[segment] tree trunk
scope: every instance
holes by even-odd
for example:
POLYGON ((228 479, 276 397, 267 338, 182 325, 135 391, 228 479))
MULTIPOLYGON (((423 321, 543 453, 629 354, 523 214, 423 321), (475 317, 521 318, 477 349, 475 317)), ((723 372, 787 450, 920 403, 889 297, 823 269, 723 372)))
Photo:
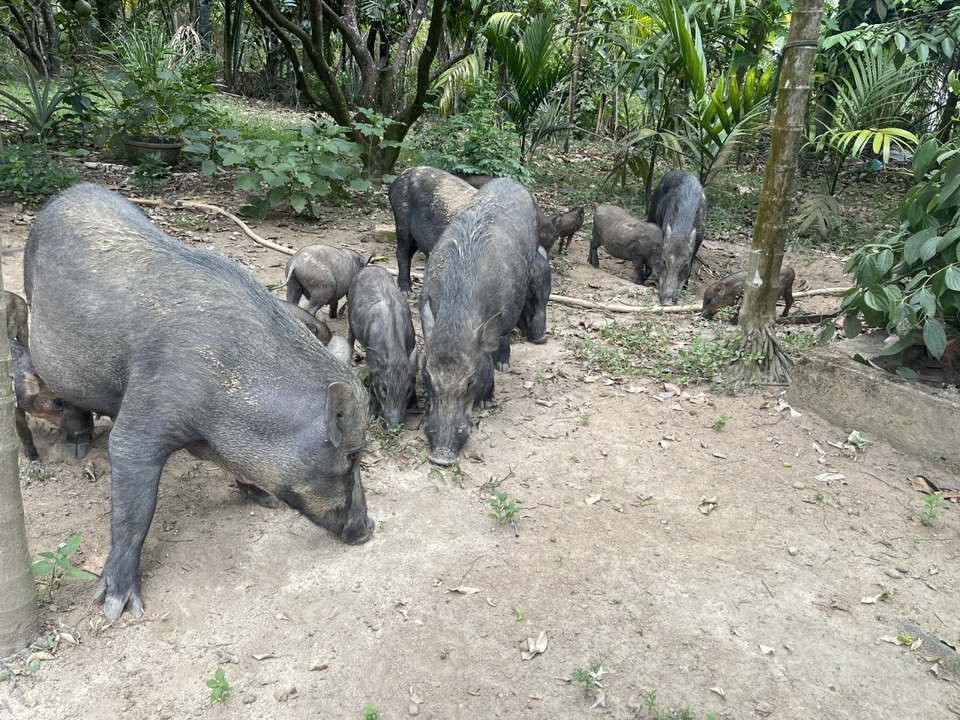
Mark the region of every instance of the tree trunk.
MULTIPOLYGON (((581 59, 581 43, 579 30, 582 17, 587 7, 588 0, 578 0, 572 33, 571 63, 572 69, 568 99, 567 120, 570 126, 574 126, 574 120, 579 80, 579 67, 581 59)), ((564 144, 564 153, 568 152, 572 130, 566 130, 564 144)))
POLYGON ((791 360, 780 350, 775 333, 775 307, 779 292, 779 274, 782 263, 798 154, 802 140, 802 131, 810 94, 810 78, 817 50, 817 41, 822 9, 821 0, 797 0, 794 6, 779 82, 776 113, 771 138, 771 147, 764 178, 751 248, 747 263, 743 305, 739 317, 741 336, 737 342, 739 359, 730 366, 728 374, 735 380, 781 383, 789 382, 791 375, 791 360))
MULTIPOLYGON (((12 364, 8 341, 4 333, 0 333, 0 378, 5 378, 5 382, 0 383, 0 657, 5 657, 28 646, 37 636, 37 592, 33 577, 26 535, 18 465, 19 440, 15 430, 15 400, 12 377, 12 364)), ((2 327, 6 327, 4 307, 0 302, 0 316, 3 320, 2 327)), ((0 292, 2 292, 2 277, 0 277, 0 292)))

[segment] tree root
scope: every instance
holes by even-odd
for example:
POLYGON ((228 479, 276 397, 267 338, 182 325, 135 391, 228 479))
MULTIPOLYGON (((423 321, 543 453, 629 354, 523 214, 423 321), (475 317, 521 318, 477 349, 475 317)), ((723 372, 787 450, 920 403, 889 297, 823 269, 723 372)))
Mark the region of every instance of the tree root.
POLYGON ((727 380, 749 384, 790 384, 792 377, 792 361, 782 350, 776 338, 774 325, 747 331, 730 346, 738 358, 729 365, 724 375, 727 380))

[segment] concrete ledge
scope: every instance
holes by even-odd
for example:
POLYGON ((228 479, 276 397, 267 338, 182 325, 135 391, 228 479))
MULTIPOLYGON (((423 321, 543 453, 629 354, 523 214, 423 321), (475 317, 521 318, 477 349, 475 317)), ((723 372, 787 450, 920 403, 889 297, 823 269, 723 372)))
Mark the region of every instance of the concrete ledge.
POLYGON ((809 410, 848 432, 855 429, 870 437, 882 438, 901 451, 931 461, 943 464, 953 473, 960 473, 960 393, 952 390, 932 389, 920 383, 904 380, 893 374, 876 369, 850 359, 852 354, 859 353, 865 357, 874 357, 881 347, 882 338, 870 336, 861 336, 837 344, 821 348, 804 355, 794 368, 794 378, 788 393, 789 402, 800 410, 809 410))

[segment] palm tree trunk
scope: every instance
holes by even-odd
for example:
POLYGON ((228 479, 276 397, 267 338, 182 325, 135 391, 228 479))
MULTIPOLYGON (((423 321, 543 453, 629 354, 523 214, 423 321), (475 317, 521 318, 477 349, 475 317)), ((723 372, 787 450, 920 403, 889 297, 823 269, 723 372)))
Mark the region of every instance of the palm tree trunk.
POLYGON ((730 366, 728 374, 735 380, 786 383, 791 379, 791 361, 781 350, 775 335, 775 310, 779 289, 779 275, 783 258, 797 159, 802 139, 802 129, 810 94, 810 78, 817 50, 817 41, 822 9, 821 0, 797 0, 794 6, 781 74, 771 144, 746 271, 743 306, 739 316, 741 336, 737 342, 739 360, 730 366))
MULTIPOLYGON (((570 86, 568 99, 567 118, 568 123, 572 128, 574 120, 579 80, 579 68, 581 57, 581 43, 579 31, 581 20, 589 0, 578 0, 572 33, 571 66, 572 66, 570 86)), ((568 152, 572 130, 566 130, 564 144, 564 153, 568 152)))
MULTIPOLYGON (((12 377, 12 365, 8 341, 5 333, 0 333, 0 378, 6 378, 0 385, 0 657, 5 657, 29 645, 37 637, 37 613, 36 592, 26 535, 18 465, 19 442, 15 430, 15 400, 12 377)), ((0 318, 5 319, 1 327, 6 327, 4 307, 0 302, 0 318)), ((0 294, 2 294, 2 277, 0 277, 0 294)))

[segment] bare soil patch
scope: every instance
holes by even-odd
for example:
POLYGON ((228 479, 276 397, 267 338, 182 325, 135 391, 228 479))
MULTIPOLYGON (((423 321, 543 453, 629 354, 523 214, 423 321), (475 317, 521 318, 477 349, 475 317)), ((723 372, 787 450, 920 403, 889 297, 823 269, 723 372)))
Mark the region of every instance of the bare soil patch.
MULTIPOLYGON (((656 690, 659 710, 684 706, 722 718, 945 718, 960 709, 957 669, 933 663, 929 649, 890 644, 903 619, 955 646, 960 642, 960 511, 948 506, 930 527, 917 522, 923 502, 908 480, 922 473, 941 486, 960 487, 960 479, 875 442, 862 452, 844 443, 850 432, 781 405, 782 388, 753 389, 732 397, 701 384, 672 395, 660 379, 616 377, 581 362, 573 349, 578 339, 593 338, 608 320, 602 313, 551 305, 551 341, 539 347, 516 339, 510 372, 498 375, 494 409, 479 413, 459 474, 423 463, 424 437, 415 413, 398 441, 371 429, 362 475, 378 530, 368 544, 349 548, 290 509, 268 510, 243 500, 229 474, 180 451, 165 468, 156 515, 142 555, 145 616, 106 625, 89 584, 67 580, 41 610, 49 633, 70 633, 32 677, 18 674, 0 685, 0 716, 19 718, 355 718, 372 702, 388 720, 415 715, 436 719, 637 717, 646 691, 656 690), (486 502, 494 487, 522 504, 516 527, 495 525, 486 502), (205 683, 220 665, 234 690, 225 705, 210 706, 205 683), (570 675, 602 663, 602 706, 570 675), (543 631, 549 643, 543 653, 524 660, 520 651, 543 631)), ((110 550, 109 420, 102 419, 86 462, 65 461, 55 432, 36 429, 36 443, 52 479, 30 480, 25 463, 23 489, 31 548, 46 551, 75 531, 85 536, 77 561, 96 573, 110 550)), ((168 210, 148 211, 164 229, 183 240, 236 258, 270 286, 281 281, 286 257, 251 243, 226 219, 168 210)), ((391 221, 385 203, 379 212, 340 209, 315 224, 284 218, 252 223, 259 234, 295 247, 320 241, 393 256, 391 248, 373 240, 373 223, 391 221)), ((586 264, 588 226, 573 239, 564 293, 605 302, 635 302, 648 291, 632 284, 632 266, 603 257, 600 272, 586 264)), ((22 252, 31 217, 8 204, 0 207, 4 286, 22 292, 22 252)), ((814 254, 789 259, 808 288, 841 281, 840 258, 814 254)), ((734 268, 743 244, 708 241, 702 257, 718 276, 734 268)), ((235 210, 238 197, 208 194, 186 175, 162 195, 211 200, 235 210)), ((681 340, 714 330, 698 318, 670 317, 681 340)), ((800 301, 810 313, 832 310, 836 297, 800 301)), ((692 279, 691 296, 714 278, 703 274, 692 279)))

